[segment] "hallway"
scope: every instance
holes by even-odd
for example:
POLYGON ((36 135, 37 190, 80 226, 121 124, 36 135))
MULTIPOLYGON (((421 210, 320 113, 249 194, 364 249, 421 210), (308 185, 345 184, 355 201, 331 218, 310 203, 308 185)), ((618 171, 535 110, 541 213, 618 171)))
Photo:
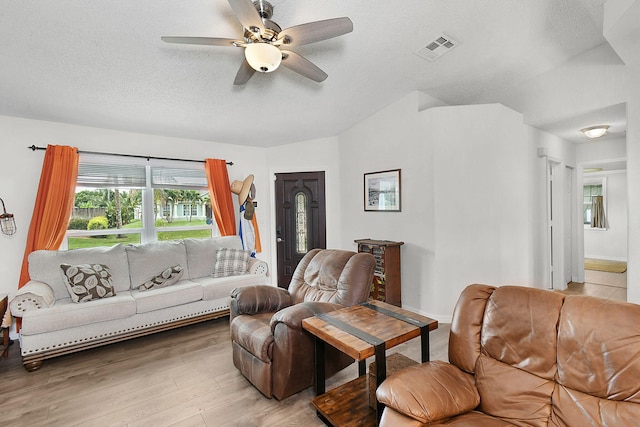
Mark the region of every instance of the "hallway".
POLYGON ((577 295, 589 295, 617 301, 627 301, 627 273, 614 273, 590 270, 585 270, 585 283, 569 282, 567 291, 561 291, 566 294, 577 295))

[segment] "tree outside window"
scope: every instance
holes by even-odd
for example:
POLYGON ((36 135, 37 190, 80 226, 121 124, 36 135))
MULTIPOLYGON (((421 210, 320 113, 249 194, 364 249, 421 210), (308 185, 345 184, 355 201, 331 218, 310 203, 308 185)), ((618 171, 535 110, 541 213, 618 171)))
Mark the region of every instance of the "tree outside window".
POLYGON ((131 164, 83 163, 81 158, 73 214, 67 230, 67 245, 69 249, 100 246, 110 246, 120 243, 143 243, 156 240, 173 240, 187 238, 209 238, 218 234, 215 222, 211 220, 212 209, 204 169, 186 169, 174 167, 131 164))

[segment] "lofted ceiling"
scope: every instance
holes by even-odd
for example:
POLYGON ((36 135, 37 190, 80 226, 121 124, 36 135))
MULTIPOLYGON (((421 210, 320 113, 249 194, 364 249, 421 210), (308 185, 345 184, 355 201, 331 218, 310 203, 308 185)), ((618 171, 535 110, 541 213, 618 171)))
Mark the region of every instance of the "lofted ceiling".
MULTIPOLYGON (((107 0, 98 1, 64 0, 0 0, 0 114, 82 125, 253 146, 271 146, 337 135, 393 102, 417 90, 450 105, 501 102, 500 94, 607 41, 602 36, 603 0, 442 0, 364 1, 270 0, 275 9, 273 19, 283 28, 317 20, 346 16, 354 22, 353 33, 293 49, 323 69, 329 76, 322 84, 311 81, 283 67, 270 74, 256 73, 245 86, 233 86, 233 81, 244 54, 240 48, 163 44, 161 36, 198 36, 240 38, 243 30, 226 0, 107 0), (414 54, 443 32, 460 43, 457 47, 432 63, 414 54)), ((563 133, 560 122, 552 132, 563 133)))

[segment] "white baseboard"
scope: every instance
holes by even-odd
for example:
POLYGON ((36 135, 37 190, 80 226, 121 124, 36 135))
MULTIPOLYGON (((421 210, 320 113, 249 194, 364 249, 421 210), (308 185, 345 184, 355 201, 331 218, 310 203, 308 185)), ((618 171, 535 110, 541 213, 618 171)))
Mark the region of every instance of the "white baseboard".
POLYGON ((584 257, 585 258, 597 259, 601 260, 614 261, 623 262, 627 262, 627 258, 621 257, 613 257, 598 255, 589 255, 585 254, 584 257))
POLYGON ((438 323, 449 324, 452 322, 452 315, 445 315, 441 314, 427 313, 412 307, 403 304, 402 308, 430 318, 438 321, 438 323))

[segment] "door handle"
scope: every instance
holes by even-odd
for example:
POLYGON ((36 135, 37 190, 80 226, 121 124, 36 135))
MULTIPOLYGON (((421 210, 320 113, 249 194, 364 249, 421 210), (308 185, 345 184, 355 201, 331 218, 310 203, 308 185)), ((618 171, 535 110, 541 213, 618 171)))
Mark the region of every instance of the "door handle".
POLYGON ((276 239, 277 243, 280 243, 284 241, 282 238, 279 237, 276 239))

